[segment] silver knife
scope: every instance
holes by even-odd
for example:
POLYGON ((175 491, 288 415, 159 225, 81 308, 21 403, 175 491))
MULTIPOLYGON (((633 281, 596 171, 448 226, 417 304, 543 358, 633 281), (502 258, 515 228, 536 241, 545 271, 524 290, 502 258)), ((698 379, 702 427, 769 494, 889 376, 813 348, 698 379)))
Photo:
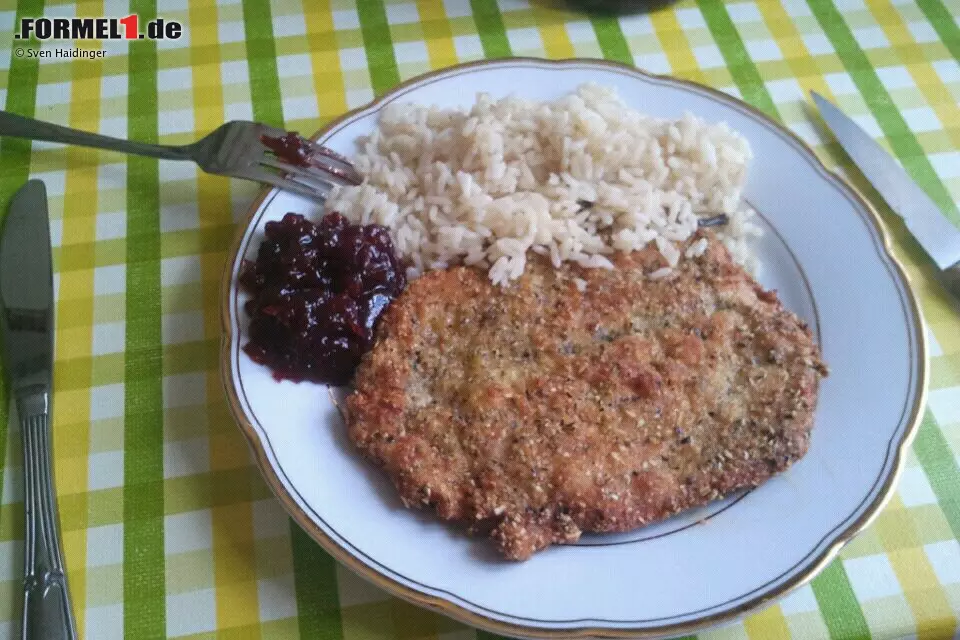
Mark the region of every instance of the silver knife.
POLYGON ((832 133, 856 166, 888 204, 892 210, 902 217, 908 229, 940 270, 940 279, 951 292, 960 297, 960 231, 946 218, 941 210, 926 193, 882 146, 837 107, 815 92, 810 92, 822 117, 832 133))
POLYGON ((25 569, 22 637, 26 640, 76 639, 76 632, 60 544, 59 521, 53 482, 50 420, 52 404, 52 381, 54 326, 54 298, 48 211, 45 186, 40 180, 30 180, 15 194, 5 221, 0 242, 0 304, 4 349, 4 359, 21 426, 24 452, 25 498, 25 569))

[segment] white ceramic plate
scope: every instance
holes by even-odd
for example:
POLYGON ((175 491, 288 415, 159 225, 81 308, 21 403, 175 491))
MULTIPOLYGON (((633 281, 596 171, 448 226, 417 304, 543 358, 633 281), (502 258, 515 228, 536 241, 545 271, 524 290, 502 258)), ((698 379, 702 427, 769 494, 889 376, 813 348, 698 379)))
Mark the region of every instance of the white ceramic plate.
POLYGON ((725 120, 749 139, 755 154, 745 195, 763 218, 766 233, 759 249, 761 284, 778 290, 785 305, 811 324, 832 373, 822 383, 810 453, 785 474, 751 492, 625 535, 587 535, 577 546, 553 547, 520 564, 498 560, 486 540, 471 539, 428 515, 403 509, 387 478, 354 452, 326 387, 277 381, 241 351, 247 322, 235 276, 242 259, 254 256, 265 223, 291 211, 317 214, 317 206, 290 194, 268 191, 254 204, 228 265, 223 290, 224 341, 222 363, 226 392, 236 418, 251 444, 265 478, 297 522, 340 561, 392 593, 481 627, 512 636, 653 636, 685 633, 739 616, 809 580, 846 541, 866 525, 888 498, 919 417, 925 393, 927 357, 919 310, 875 213, 844 181, 826 169, 800 140, 744 103, 709 88, 601 61, 509 59, 454 67, 409 81, 375 102, 336 121, 317 135, 322 143, 350 156, 356 136, 372 131, 380 109, 396 99, 449 106, 471 104, 477 91, 550 100, 588 81, 615 86, 629 105, 658 116, 677 117, 686 109, 711 121, 725 120))

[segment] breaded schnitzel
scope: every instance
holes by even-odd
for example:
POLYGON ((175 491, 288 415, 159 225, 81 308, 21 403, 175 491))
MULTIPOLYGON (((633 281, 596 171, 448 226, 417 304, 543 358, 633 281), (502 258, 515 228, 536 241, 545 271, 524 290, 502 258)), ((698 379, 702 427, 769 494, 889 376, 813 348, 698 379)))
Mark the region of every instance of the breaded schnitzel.
POLYGON ((654 280, 644 276, 665 265, 655 247, 615 257, 616 270, 555 267, 537 257, 518 281, 505 289, 493 286, 483 272, 465 266, 431 272, 411 283, 381 319, 374 348, 364 356, 346 405, 350 437, 363 452, 387 471, 407 506, 432 507, 442 519, 464 522, 473 532, 489 534, 505 557, 520 560, 549 545, 575 542, 583 532, 627 531, 763 482, 806 454, 820 379, 827 371, 807 326, 733 262, 725 247, 711 238, 704 255, 682 261, 668 277, 654 280))

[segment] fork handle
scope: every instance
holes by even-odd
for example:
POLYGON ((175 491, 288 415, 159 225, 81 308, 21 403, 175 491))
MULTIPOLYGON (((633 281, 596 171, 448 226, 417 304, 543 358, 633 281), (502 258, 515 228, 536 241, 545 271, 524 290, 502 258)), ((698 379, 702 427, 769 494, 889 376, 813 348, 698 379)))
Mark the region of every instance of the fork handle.
POLYGON ((26 530, 25 541, 25 565, 22 637, 26 640, 76 640, 77 636, 60 544, 59 526, 53 480, 49 415, 49 392, 45 387, 23 391, 16 401, 21 424, 24 454, 26 530))
POLYGON ((0 136, 7 136, 97 148, 156 158, 178 160, 194 160, 192 146, 155 145, 106 136, 70 128, 42 121, 5 111, 0 111, 0 136))

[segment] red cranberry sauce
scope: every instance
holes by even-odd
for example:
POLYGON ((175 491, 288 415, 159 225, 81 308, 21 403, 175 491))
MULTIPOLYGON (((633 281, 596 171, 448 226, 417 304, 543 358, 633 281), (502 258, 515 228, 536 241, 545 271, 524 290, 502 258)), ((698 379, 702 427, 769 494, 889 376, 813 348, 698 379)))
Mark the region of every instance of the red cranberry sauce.
POLYGON ((277 155, 278 158, 287 162, 295 166, 307 167, 311 165, 309 147, 297 132, 289 132, 284 135, 279 137, 261 136, 261 142, 277 155))
POLYGON ((250 339, 243 349, 254 361, 272 368, 275 379, 306 380, 335 385, 345 385, 350 381, 363 353, 372 346, 375 325, 381 313, 406 285, 404 270, 396 255, 387 228, 377 225, 352 225, 339 213, 329 213, 316 225, 298 214, 287 213, 280 222, 267 222, 265 236, 255 261, 244 261, 239 276, 239 283, 253 295, 244 308, 250 317, 250 339))

